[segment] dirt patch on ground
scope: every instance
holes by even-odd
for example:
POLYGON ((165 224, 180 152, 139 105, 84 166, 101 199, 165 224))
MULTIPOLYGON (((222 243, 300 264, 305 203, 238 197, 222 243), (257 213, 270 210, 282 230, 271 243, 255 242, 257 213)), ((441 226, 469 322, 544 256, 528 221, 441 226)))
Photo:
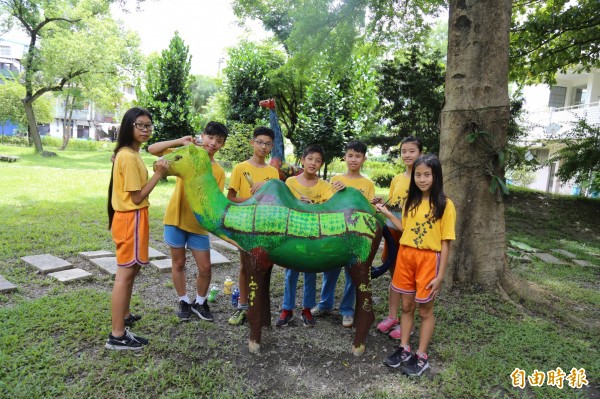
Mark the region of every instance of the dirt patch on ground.
MULTIPOLYGON (((300 315, 300 304, 302 296, 302 276, 299 282, 295 318, 288 327, 278 328, 274 326, 282 302, 284 281, 284 269, 276 266, 273 270, 271 286, 272 327, 263 329, 261 353, 255 356, 248 351, 248 325, 230 326, 227 321, 234 309, 228 296, 220 295, 215 303, 209 304, 216 319, 214 323, 201 322, 196 316, 188 323, 173 323, 173 327, 164 338, 158 338, 142 320, 134 330, 155 340, 177 337, 195 330, 198 335, 197 347, 180 355, 178 359, 166 359, 173 354, 156 353, 156 357, 184 364, 205 362, 212 357, 230 361, 237 373, 248 375, 246 380, 256 397, 354 397, 379 391, 394 396, 406 395, 409 391, 411 397, 425 395, 414 381, 383 365, 383 359, 393 352, 397 342, 377 332, 374 324, 369 333, 365 354, 361 357, 354 357, 350 351, 354 333, 354 328, 343 328, 341 316, 336 311, 317 320, 316 328, 304 328, 300 315)), ((134 293, 140 300, 134 310, 151 317, 175 317, 177 299, 169 273, 161 273, 148 265, 135 280, 134 293)), ((49 283, 40 285, 46 278, 37 278, 31 283, 19 285, 19 295, 31 299, 82 288, 110 292, 112 288, 112 277, 101 273, 95 265, 79 257, 67 258, 73 265, 93 273, 94 277, 86 281, 64 284, 49 283)), ((212 281, 222 289, 225 278, 230 275, 236 282, 239 269, 239 256, 237 252, 213 247, 230 259, 232 263, 213 266, 212 281)), ((387 310, 388 274, 373 281, 374 302, 376 309, 387 310)), ((194 259, 189 254, 186 269, 189 294, 195 293, 194 283, 196 274, 194 259)), ((104 336, 100 335, 97 347, 88 348, 94 356, 100 356, 104 336)), ((161 243, 153 242, 152 246, 165 254, 169 250, 161 243)), ((430 372, 426 379, 436 374, 437 363, 432 359, 430 372)), ((343 272, 337 288, 340 294, 344 279, 343 272)), ((317 290, 321 287, 320 274, 317 280, 317 290)), ((11 299, 2 306, 12 306, 11 299)), ((384 314, 376 314, 376 319, 380 319, 384 314)))

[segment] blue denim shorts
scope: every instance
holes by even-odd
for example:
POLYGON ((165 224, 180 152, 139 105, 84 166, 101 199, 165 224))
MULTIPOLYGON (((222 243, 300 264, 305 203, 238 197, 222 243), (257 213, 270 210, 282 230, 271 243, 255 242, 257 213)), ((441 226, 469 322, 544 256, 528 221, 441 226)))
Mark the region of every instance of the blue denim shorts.
POLYGON ((164 225, 164 240, 167 245, 173 248, 187 248, 191 250, 206 251, 210 251, 210 243, 209 236, 188 232, 172 225, 164 225))

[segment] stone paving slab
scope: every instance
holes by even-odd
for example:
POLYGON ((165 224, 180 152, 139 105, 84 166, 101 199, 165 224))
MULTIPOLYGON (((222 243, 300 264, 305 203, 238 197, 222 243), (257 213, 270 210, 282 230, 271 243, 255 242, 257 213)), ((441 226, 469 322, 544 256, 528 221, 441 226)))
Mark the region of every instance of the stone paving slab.
POLYGON ((72 264, 65 260, 49 254, 43 254, 41 255, 36 255, 21 257, 23 261, 39 270, 43 274, 60 271, 72 268, 72 264))
POLYGON ((17 286, 12 283, 4 278, 1 274, 0 277, 0 293, 7 293, 12 292, 17 290, 17 286))
POLYGON ((82 269, 78 268, 74 268, 66 270, 52 273, 49 273, 48 276, 52 277, 62 282, 68 282, 81 280, 88 279, 94 275, 82 269))
POLYGON ((578 258, 576 257, 578 256, 566 250, 562 249, 553 249, 550 251, 557 253, 559 253, 563 255, 572 259, 578 258))
POLYGON ((528 252, 532 252, 534 253, 538 251, 537 249, 532 247, 527 244, 521 242, 510 240, 510 246, 528 252))
POLYGON ((546 263, 555 264, 564 264, 566 263, 550 254, 544 253, 538 253, 534 255, 541 260, 546 263))
POLYGON ((574 259, 573 262, 580 266, 587 267, 600 267, 598 266, 593 264, 586 260, 574 259))
POLYGON ((158 271, 167 273, 171 272, 172 266, 172 262, 170 258, 166 258, 168 259, 157 259, 150 261, 150 265, 154 266, 158 271))
POLYGON ((230 263, 231 261, 226 257, 217 251, 212 249, 211 248, 210 253, 211 264, 217 264, 230 263))
POLYGON ((103 250, 96 250, 98 251, 78 252, 80 253, 78 254, 87 259, 97 258, 102 257, 107 257, 114 256, 114 253, 109 251, 103 250))
POLYGON ((165 254, 151 247, 149 247, 149 253, 148 251, 149 259, 161 259, 168 258, 168 255, 165 254))
POLYGON ((116 275, 117 267, 117 262, 116 257, 104 257, 100 258, 89 259, 90 261, 97 266, 104 272, 113 276, 116 275))

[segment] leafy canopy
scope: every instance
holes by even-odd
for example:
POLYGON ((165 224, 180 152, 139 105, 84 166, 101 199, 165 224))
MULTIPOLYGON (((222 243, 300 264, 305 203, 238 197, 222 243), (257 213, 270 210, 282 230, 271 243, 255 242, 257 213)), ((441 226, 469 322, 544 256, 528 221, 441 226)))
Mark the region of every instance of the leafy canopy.
POLYGON ((139 83, 136 92, 138 98, 137 103, 148 110, 153 116, 155 130, 147 144, 151 144, 156 142, 175 139, 188 135, 193 135, 197 124, 192 113, 192 104, 190 86, 192 79, 189 73, 191 66, 191 58, 188 47, 176 31, 174 36, 171 40, 168 48, 162 51, 161 55, 150 57, 147 63, 144 89, 139 83))
POLYGON ((589 71, 594 67, 600 67, 600 2, 596 0, 518 0, 513 2, 513 20, 510 39, 511 78, 516 81, 527 83, 543 83, 553 84, 557 72, 564 73, 571 69, 575 71, 589 71))

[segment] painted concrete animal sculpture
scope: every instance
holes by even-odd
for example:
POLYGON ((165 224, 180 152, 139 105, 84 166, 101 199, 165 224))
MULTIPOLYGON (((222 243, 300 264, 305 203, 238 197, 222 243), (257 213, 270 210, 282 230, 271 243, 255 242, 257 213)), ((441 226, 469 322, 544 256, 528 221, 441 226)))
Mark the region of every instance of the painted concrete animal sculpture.
POLYGON ((370 268, 381 239, 385 224, 384 219, 359 191, 349 188, 337 193, 328 201, 322 204, 306 204, 296 199, 285 184, 279 180, 270 180, 251 198, 240 204, 229 202, 220 190, 213 176, 209 158, 205 150, 194 145, 178 149, 162 157, 170 162, 168 174, 183 178, 186 195, 199 224, 208 231, 242 249, 241 256, 245 257, 247 278, 249 285, 249 309, 247 317, 250 324, 249 351, 256 353, 260 351, 261 327, 271 325, 269 288, 272 268, 274 264, 304 272, 321 272, 343 266, 347 267, 357 288, 355 327, 356 331, 351 352, 358 356, 364 352, 367 333, 374 320, 371 295, 370 268))

